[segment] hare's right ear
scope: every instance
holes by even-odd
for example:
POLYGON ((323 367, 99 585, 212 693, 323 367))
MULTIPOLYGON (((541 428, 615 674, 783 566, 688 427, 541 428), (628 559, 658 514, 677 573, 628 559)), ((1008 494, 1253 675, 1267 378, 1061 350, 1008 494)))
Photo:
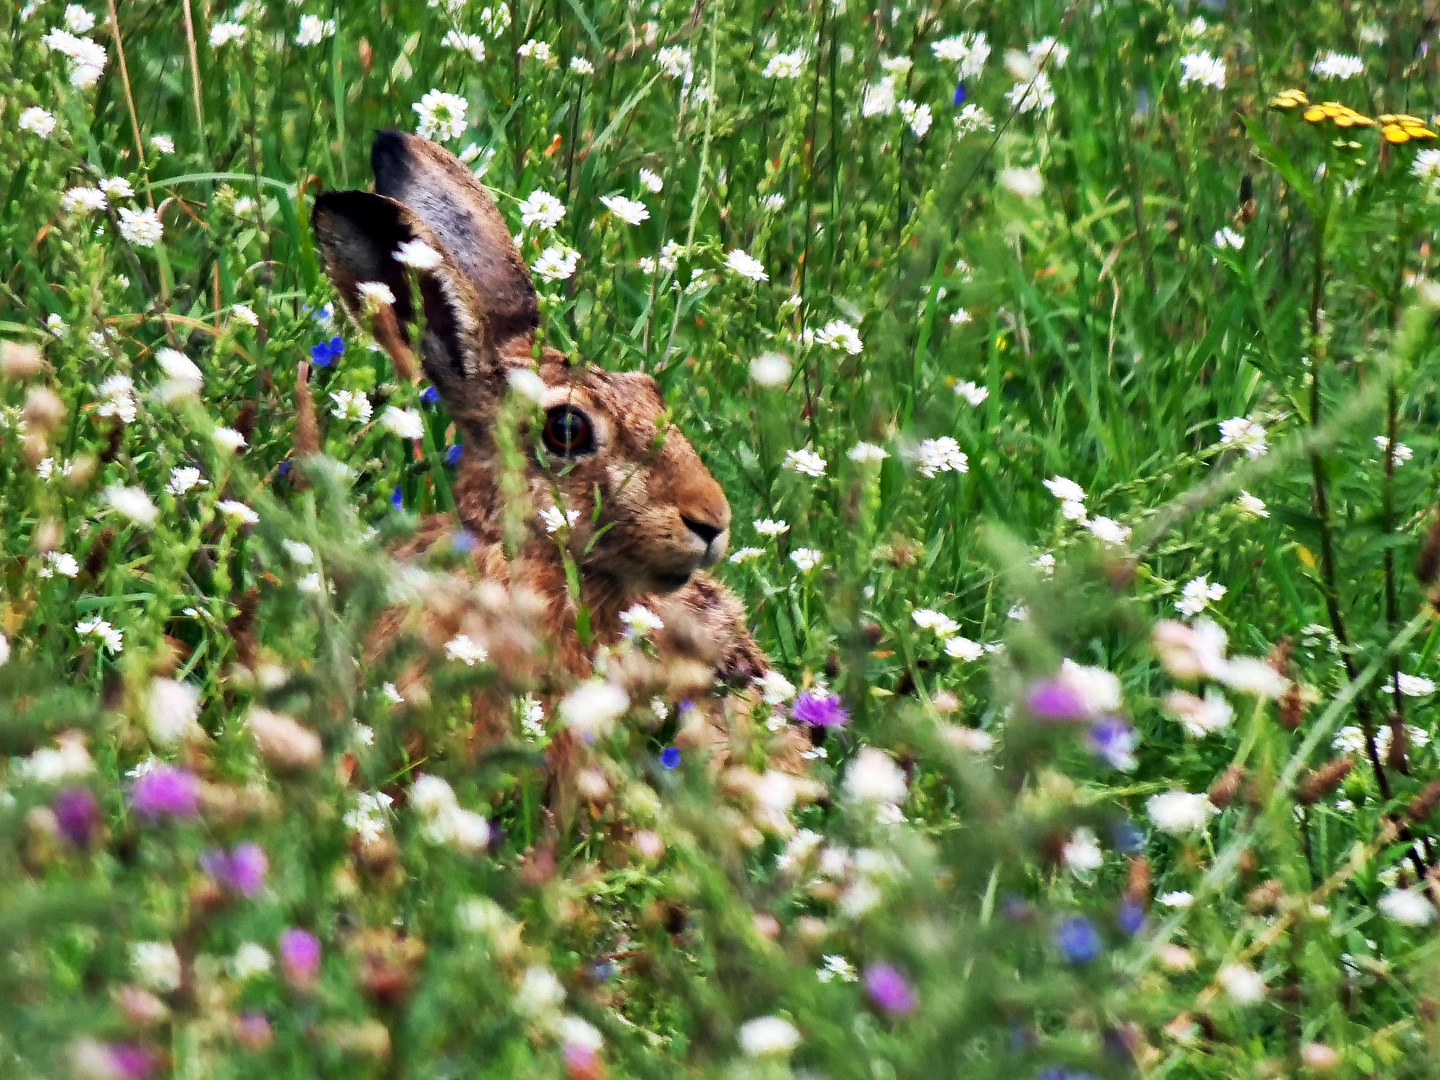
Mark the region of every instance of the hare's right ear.
POLYGON ((384 196, 356 190, 321 193, 312 209, 312 225, 328 274, 353 318, 372 327, 377 338, 403 374, 415 371, 410 346, 416 315, 405 267, 396 257, 403 242, 422 240, 441 255, 440 264, 419 273, 419 290, 424 316, 421 358, 425 372, 435 384, 458 422, 482 428, 489 422, 495 403, 494 387, 503 379, 503 363, 489 334, 476 292, 464 270, 435 233, 409 207, 384 196), (388 289, 394 303, 376 302, 363 286, 376 282, 388 289))

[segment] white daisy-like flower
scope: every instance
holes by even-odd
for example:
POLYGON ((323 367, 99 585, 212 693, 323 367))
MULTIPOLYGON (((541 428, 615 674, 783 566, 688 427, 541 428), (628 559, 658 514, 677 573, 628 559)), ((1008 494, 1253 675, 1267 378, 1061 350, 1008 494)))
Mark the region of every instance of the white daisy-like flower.
POLYGON ((539 510, 539 516, 546 529, 547 533, 554 534, 562 528, 573 526, 580 516, 580 512, 576 510, 569 510, 562 512, 559 507, 553 506, 539 510))
POLYGON ((1259 1003, 1265 997, 1265 985, 1263 976, 1248 965, 1235 963, 1223 966, 1217 974, 1216 978, 1230 999, 1241 1006, 1259 1003))
POLYGON ((1185 617, 1192 617, 1204 610, 1211 602, 1220 600, 1227 592, 1226 587, 1217 583, 1210 583, 1207 576, 1202 575, 1191 580, 1183 586, 1181 599, 1174 604, 1177 609, 1185 617))
POLYGON ((1146 803, 1146 811, 1155 827, 1163 832, 1176 836, 1203 830, 1211 816, 1219 812, 1205 794, 1194 794, 1176 790, 1154 795, 1146 803))
POLYGON ((956 383, 955 392, 962 397, 971 405, 977 407, 982 404, 989 397, 989 390, 971 381, 962 381, 956 383))
POLYGON ((1245 417, 1235 417, 1221 422, 1219 426, 1221 446, 1242 450, 1249 458, 1257 458, 1264 455, 1268 449, 1265 427, 1245 417))
POLYGON ((333 19, 323 20, 317 16, 308 14, 301 16, 299 27, 295 40, 296 46, 307 47, 321 43, 326 38, 333 36, 336 31, 336 24, 333 19))
POLYGON ((220 48, 228 44, 241 40, 245 37, 247 30, 245 26, 237 22, 229 21, 222 21, 214 24, 210 32, 208 40, 211 48, 220 48))
POLYGON ((147 988, 160 993, 172 993, 180 987, 182 979, 182 962, 177 952, 171 944, 164 942, 145 941, 132 943, 129 948, 131 967, 137 981, 147 988))
POLYGON ((229 427, 216 427, 212 433, 212 440, 216 446, 227 452, 234 453, 244 448, 247 444, 245 437, 241 432, 229 427))
POLYGON ((790 559, 801 572, 809 572, 822 564, 824 554, 821 550, 809 548, 799 548, 790 553, 790 559))
POLYGON ((842 955, 836 954, 822 955, 822 966, 817 970, 816 977, 820 982, 827 983, 838 978, 841 982, 850 983, 856 982, 859 977, 858 972, 853 964, 842 955))
POLYGON ((959 625, 954 619, 937 610, 925 608, 920 608, 912 611, 912 619, 919 629, 929 630, 942 638, 949 638, 957 634, 959 630, 959 625))
POLYGON ((772 519, 757 519, 753 524, 756 532, 763 536, 772 537, 782 535, 790 530, 790 525, 784 521, 772 519))
POLYGON ((1191 736, 1201 738, 1211 733, 1227 728, 1234 719, 1234 709, 1216 688, 1210 686, 1202 698, 1184 691, 1170 691, 1164 699, 1165 708, 1175 715, 1191 736))
MULTIPOLYGON (((1409 461, 1413 456, 1413 450, 1407 445, 1397 441, 1394 445, 1391 457, 1393 466, 1397 467, 1409 461)), ((1389 444, 1389 438, 1384 435, 1378 435, 1374 437, 1375 446, 1383 453, 1389 444)))
POLYGON ((541 189, 535 189, 519 205, 522 228, 537 224, 540 228, 547 229, 555 227, 565 215, 566 211, 564 204, 554 195, 541 189))
POLYGON ((1030 44, 1027 48, 1028 59, 1037 68, 1046 67, 1057 70, 1063 68, 1067 62, 1070 51, 1068 47, 1056 41, 1054 37, 1048 36, 1030 44))
POLYGON ((804 449, 787 451, 784 462, 784 467, 800 474, 814 478, 819 478, 825 475, 827 462, 818 454, 806 448, 804 449))
POLYGON ((797 49, 790 52, 781 52, 774 55, 767 63, 762 73, 762 77, 767 78, 795 79, 804 74, 808 58, 804 49, 797 49))
POLYGON ((801 1042, 800 1033, 791 1023, 777 1016, 764 1016, 747 1021, 740 1026, 738 1040, 743 1051, 747 1056, 756 1058, 777 1056, 789 1053, 801 1042))
POLYGON ((1431 680, 1424 677, 1400 673, 1396 679, 1401 695, 1416 697, 1429 695, 1435 692, 1436 684, 1431 680))
POLYGON ((153 526, 158 517, 159 511, 143 488, 116 485, 106 489, 105 498, 110 507, 136 524, 148 527, 153 526))
POLYGON ((400 243, 393 257, 403 265, 422 271, 433 269, 442 263, 442 255, 422 239, 413 239, 400 243))
POLYGON ((642 604, 636 604, 619 614, 620 621, 625 624, 629 636, 637 638, 644 638, 664 627, 663 621, 650 609, 642 604))
POLYGON ((780 352, 764 352, 752 360, 749 366, 750 377, 760 386, 772 388, 784 385, 790 378, 792 367, 790 358, 780 352))
POLYGON ((1412 889, 1394 889, 1382 896, 1377 904, 1378 910, 1387 917, 1406 926, 1424 926, 1434 921, 1436 917, 1436 910, 1421 888, 1412 889))
POLYGON ((67 213, 87 214, 106 209, 107 200, 103 192, 93 188, 78 186, 67 190, 61 200, 61 208, 67 213))
POLYGON ((893 77, 887 76, 876 83, 867 87, 862 98, 861 113, 863 119, 889 115, 896 110, 898 101, 893 77))
POLYGON ((486 51, 484 39, 478 35, 452 29, 447 32, 442 40, 442 45, 469 55, 476 64, 484 63, 486 57, 486 51))
POLYGON ((147 207, 137 210, 122 206, 118 211, 121 235, 126 241, 135 246, 148 248, 156 246, 163 238, 163 226, 157 212, 154 208, 147 207))
POLYGON ((1265 503, 1260 499, 1247 491, 1242 489, 1236 500, 1237 505, 1243 515, 1250 518, 1268 518, 1270 515, 1265 503))
POLYGON ((1044 552, 1031 562, 1031 567, 1039 571, 1047 576, 1053 576, 1056 563, 1055 556, 1049 552, 1044 552))
POLYGON ((629 225, 638 225, 650 217, 648 208, 641 202, 617 194, 601 197, 600 201, 620 220, 629 225))
POLYGON ((86 34, 96 26, 96 17, 82 6, 78 4, 69 4, 65 8, 63 17, 66 29, 75 34, 86 34))
POLYGON ((1194 899, 1192 893, 1177 890, 1159 894, 1156 898, 1157 903, 1163 906, 1180 909, 1187 908, 1192 904, 1194 899))
POLYGON ((1131 529, 1121 525, 1112 519, 1103 516, 1090 519, 1085 523, 1085 527, 1097 538, 1108 546, 1118 546, 1127 543, 1131 535, 1131 529))
POLYGON ((683 77, 692 71, 692 58, 689 50, 681 46, 666 46, 658 51, 656 59, 661 69, 668 77, 675 78, 683 77))
POLYGON ((1057 475, 1046 480, 1043 483, 1047 490, 1056 498, 1064 502, 1083 502, 1087 497, 1085 490, 1077 483, 1067 477, 1057 475))
POLYGON ((379 791, 371 793, 362 793, 357 797, 355 809, 347 812, 343 819, 344 824, 355 833, 363 843, 370 844, 378 841, 387 829, 387 811, 394 799, 384 793, 379 791))
POLYGON ((551 283, 568 279, 574 275, 580 257, 578 252, 557 245, 553 245, 546 248, 532 266, 534 273, 545 281, 551 283))
POLYGON ((1240 250, 1244 247, 1244 236, 1226 225, 1216 232, 1211 240, 1216 248, 1240 250))
POLYGON ((469 103, 462 96, 433 89, 425 94, 420 101, 412 106, 418 117, 417 134, 441 143, 460 138, 466 130, 466 115, 469 103))
POLYGON ((928 132, 932 124, 933 118, 931 107, 927 104, 919 104, 907 99, 897 102, 897 109, 917 139, 923 138, 928 132))
POLYGON ((979 659, 984 655, 985 649, 981 644, 965 637, 957 635, 944 640, 944 650, 948 657, 966 662, 972 662, 979 659))
POLYGON ((543 64, 548 63, 552 55, 552 50, 550 44, 531 38, 516 49, 517 55, 523 59, 531 59, 543 64))
POLYGON ((931 43, 931 50, 937 59, 957 64, 960 81, 974 80, 980 75, 991 51, 985 33, 964 33, 931 43))
POLYGON ((1345 80, 1364 74, 1364 64, 1360 57, 1328 51, 1316 58, 1309 68, 1318 78, 1345 80))
POLYGON ((1218 90, 1224 90, 1226 82, 1226 70, 1223 60, 1214 57, 1207 51, 1198 51, 1181 57, 1180 61, 1183 71, 1179 84, 1182 88, 1192 83, 1218 90))
POLYGON ((890 454, 883 447, 868 442, 860 441, 847 452, 847 457, 858 464, 871 464, 880 462, 888 458, 890 454))
POLYGON ((600 680, 592 680, 579 685, 562 699, 559 705, 559 714, 566 726, 575 730, 586 742, 608 733, 615 723, 629 708, 629 697, 622 688, 600 680))
POLYGON ((1043 192, 1043 180, 1038 169, 1030 168, 1007 168, 1001 170, 997 175, 998 184, 1006 190, 1023 199, 1030 200, 1038 197, 1043 192))
POLYGON ((390 405, 381 416, 380 422, 383 427, 402 438, 417 440, 423 438, 424 432, 423 418, 417 409, 403 409, 390 405))
POLYGON ((988 112, 981 106, 974 104, 967 104, 955 115, 956 135, 961 138, 979 131, 989 132, 994 130, 994 121, 988 112))
POLYGON ((51 551, 46 553, 43 564, 38 572, 41 578, 51 578, 57 575, 68 578, 74 578, 78 575, 80 567, 74 556, 68 553, 51 551))
POLYGON ((1048 112, 1054 105, 1056 98, 1049 76, 1042 70, 1017 83, 1006 93, 1006 98, 1014 112, 1021 115, 1036 111, 1043 113, 1048 112))
POLYGON ((357 293, 365 310, 372 313, 384 306, 389 306, 395 304, 395 295, 387 284, 377 281, 359 282, 356 286, 357 293))
POLYGON ((1416 152, 1410 168, 1411 175, 1424 183, 1433 190, 1440 189, 1440 149, 1425 149, 1416 152))
POLYGON ((465 634, 459 634, 446 643, 445 650, 447 659, 460 661, 467 666, 473 666, 488 660, 488 651, 484 646, 465 634))
POLYGON ((163 134, 155 134, 150 137, 150 144, 157 152, 163 155, 169 155, 174 153, 175 149, 173 140, 170 136, 163 134))
POLYGON ((238 982, 244 982, 257 976, 269 973, 273 967, 273 956, 262 946, 254 942, 246 942, 241 944, 229 962, 229 968, 232 975, 238 982))
POLYGON ((43 138, 47 138, 55 131, 57 124, 55 117, 44 109, 33 105, 22 112, 17 122, 18 130, 31 133, 43 138))
POLYGON ((762 556, 766 554, 765 548, 755 547, 743 547, 733 552, 729 557, 730 562, 736 564, 740 564, 762 556))
POLYGON ((366 394, 360 391, 341 390, 331 392, 330 397, 333 404, 331 415, 340 420, 363 423, 368 423, 373 415, 373 406, 366 394))
POLYGON ((293 562, 302 566, 308 566, 313 565, 316 556, 312 547, 305 543, 284 538, 281 542, 282 548, 293 562))
POLYGON ((585 76, 593 74, 595 69, 593 63, 584 57, 576 56, 572 56, 570 63, 570 70, 580 75, 585 76))
POLYGON ((782 209, 786 205, 786 200, 783 194, 776 192, 765 196, 761 201, 761 205, 764 210, 770 213, 775 213, 782 209))
POLYGON ((768 280, 768 274, 761 262, 740 249, 731 249, 726 257, 725 264, 728 269, 742 277, 758 282, 768 280))
POLYGON ((777 671, 769 670, 763 676, 756 679, 765 703, 773 706, 781 704, 792 699, 796 696, 797 690, 794 684, 777 671))
POLYGON ((200 384, 203 379, 203 374, 197 365, 184 353, 172 348, 165 347, 157 350, 156 359, 161 368, 170 379, 182 382, 200 384))
POLYGON ((663 190, 664 183, 662 178, 650 169, 641 168, 638 173, 638 179, 641 186, 652 193, 658 193, 663 190))
POLYGON ((238 303, 231 306, 231 314, 236 320, 252 327, 258 327, 260 323, 259 316, 249 304, 238 303))
POLYGON ((941 472, 968 473, 968 456, 960 450, 958 443, 953 437, 945 436, 937 438, 922 440, 917 449, 917 464, 919 473, 926 478, 932 478, 941 472))
POLYGON ((1068 841, 1063 845, 1061 853, 1062 860, 1071 872, 1080 875, 1092 873, 1103 865, 1104 856, 1095 833, 1087 827, 1080 827, 1075 830, 1068 841))
POLYGON ((260 519, 258 513, 244 503, 237 500, 221 500, 216 505, 217 510, 238 524, 247 525, 253 525, 258 523, 260 519))
POLYGON ((167 491, 175 495, 181 495, 198 486, 204 486, 209 483, 202 475, 198 468, 190 467, 176 467, 171 469, 171 475, 166 487, 167 491))
POLYGON ((851 355, 857 355, 863 350, 863 344, 857 328, 845 321, 836 319, 829 322, 814 334, 814 341, 818 344, 844 351, 851 355))
POLYGON ((115 627, 109 622, 99 617, 93 617, 76 624, 74 628, 77 636, 95 638, 108 653, 117 654, 123 650, 123 631, 115 627))

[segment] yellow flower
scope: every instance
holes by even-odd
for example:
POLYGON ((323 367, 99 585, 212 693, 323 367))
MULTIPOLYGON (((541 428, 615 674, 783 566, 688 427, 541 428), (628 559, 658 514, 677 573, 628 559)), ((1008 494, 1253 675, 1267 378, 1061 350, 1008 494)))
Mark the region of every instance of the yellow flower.
POLYGON ((1332 120, 1338 127, 1345 128, 1356 126, 1375 126, 1375 121, 1338 102, 1326 102, 1322 104, 1309 106, 1303 115, 1306 121, 1316 123, 1326 120, 1332 120))
POLYGON ((1378 118, 1381 125, 1383 137, 1392 144, 1401 144, 1416 139, 1429 139, 1436 138, 1436 133, 1427 128, 1422 119, 1406 114, 1383 114, 1378 118))
POLYGON ((1287 89, 1274 96, 1269 103, 1269 107, 1286 110, 1310 103, 1306 94, 1298 89, 1287 89))

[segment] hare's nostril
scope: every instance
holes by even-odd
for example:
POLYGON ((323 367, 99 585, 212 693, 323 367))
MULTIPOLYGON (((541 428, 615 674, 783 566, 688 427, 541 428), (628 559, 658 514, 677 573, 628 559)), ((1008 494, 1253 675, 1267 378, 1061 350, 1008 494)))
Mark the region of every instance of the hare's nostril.
POLYGON ((698 537, 708 546, 724 530, 710 524, 682 515, 681 519, 690 531, 698 537))

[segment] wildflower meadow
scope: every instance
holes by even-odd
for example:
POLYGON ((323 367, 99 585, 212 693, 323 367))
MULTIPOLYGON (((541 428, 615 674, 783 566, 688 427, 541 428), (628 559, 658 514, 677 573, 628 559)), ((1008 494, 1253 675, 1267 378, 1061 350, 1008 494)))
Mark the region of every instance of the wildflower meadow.
POLYGON ((857 0, 549 0, 85 0, 4 0, 0 34, 0 1076, 17 1080, 354 1080, 1358 1078, 1440 1077, 1440 687, 1440 278, 1440 21, 1430 0, 973 0, 870 8, 857 0))

